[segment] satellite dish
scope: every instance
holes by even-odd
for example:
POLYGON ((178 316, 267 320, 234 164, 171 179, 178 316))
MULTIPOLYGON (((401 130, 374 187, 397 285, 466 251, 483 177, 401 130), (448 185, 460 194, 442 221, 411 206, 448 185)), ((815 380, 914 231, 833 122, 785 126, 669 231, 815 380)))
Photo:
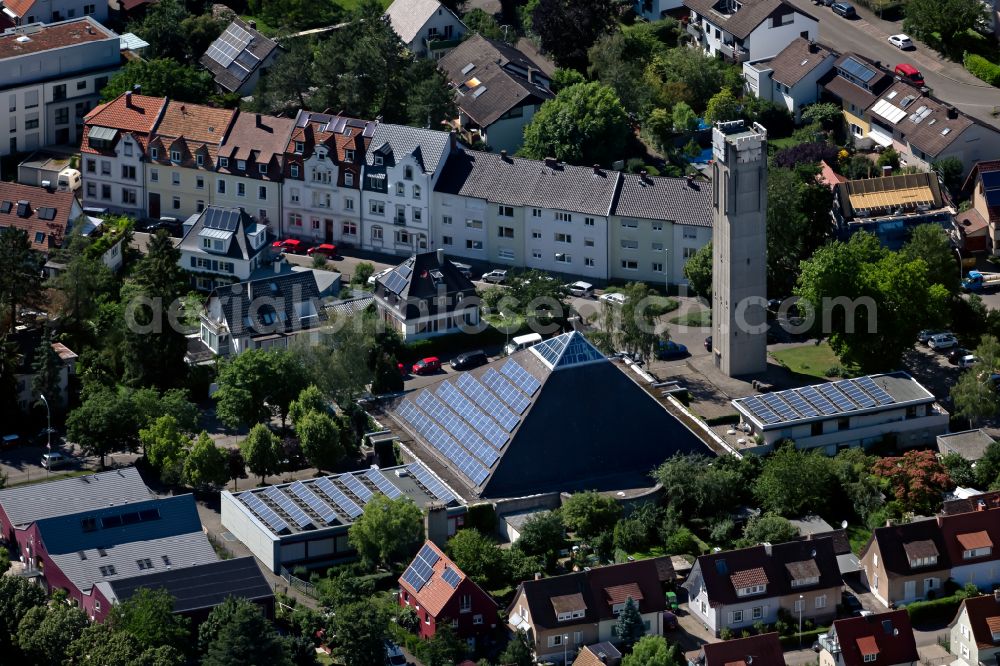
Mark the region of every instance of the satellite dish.
POLYGON ((844 520, 841 523, 841 527, 842 529, 846 529, 848 525, 848 521, 844 520))

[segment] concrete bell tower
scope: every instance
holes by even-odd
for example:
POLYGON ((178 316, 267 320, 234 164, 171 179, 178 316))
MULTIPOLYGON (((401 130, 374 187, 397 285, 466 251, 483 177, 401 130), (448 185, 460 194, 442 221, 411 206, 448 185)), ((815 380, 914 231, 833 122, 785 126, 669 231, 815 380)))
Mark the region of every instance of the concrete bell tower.
POLYGON ((715 365, 728 376, 759 375, 766 371, 766 222, 767 200, 767 130, 756 122, 748 129, 742 120, 716 123, 713 132, 713 288, 712 296, 713 354, 715 365))

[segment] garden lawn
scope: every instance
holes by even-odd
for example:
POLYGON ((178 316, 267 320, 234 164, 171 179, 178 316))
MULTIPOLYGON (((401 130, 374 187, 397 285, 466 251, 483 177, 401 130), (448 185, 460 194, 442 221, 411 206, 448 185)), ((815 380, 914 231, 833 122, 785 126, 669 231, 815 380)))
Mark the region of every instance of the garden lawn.
POLYGON ((822 379, 827 379, 826 373, 830 368, 839 367, 841 362, 826 342, 820 344, 808 343, 798 347, 792 347, 770 352, 770 354, 774 359, 794 373, 813 376, 822 379))
POLYGON ((711 310, 705 309, 693 312, 689 312, 683 315, 679 315, 670 319, 670 323, 680 325, 696 327, 707 327, 711 326, 711 310))

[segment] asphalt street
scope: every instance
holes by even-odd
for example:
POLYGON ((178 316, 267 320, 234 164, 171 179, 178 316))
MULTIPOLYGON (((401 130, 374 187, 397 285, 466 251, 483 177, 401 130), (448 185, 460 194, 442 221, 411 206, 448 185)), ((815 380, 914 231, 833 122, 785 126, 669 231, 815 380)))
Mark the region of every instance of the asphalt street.
POLYGON ((1000 119, 992 115, 994 109, 1000 107, 1000 89, 990 86, 967 72, 961 64, 947 60, 918 40, 913 39, 916 49, 903 52, 887 42, 888 35, 904 32, 901 21, 893 22, 880 19, 867 9, 854 3, 859 17, 851 21, 833 13, 829 8, 815 5, 811 0, 789 0, 789 2, 819 20, 819 41, 841 52, 852 51, 879 61, 890 69, 900 62, 912 63, 921 71, 934 96, 989 124, 1000 127, 1000 119))

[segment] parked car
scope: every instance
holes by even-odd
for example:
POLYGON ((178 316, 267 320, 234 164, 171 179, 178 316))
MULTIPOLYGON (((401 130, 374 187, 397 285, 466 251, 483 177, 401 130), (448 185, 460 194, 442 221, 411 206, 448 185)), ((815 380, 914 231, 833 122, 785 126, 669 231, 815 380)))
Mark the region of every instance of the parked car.
POLYGON ((392 268, 387 268, 372 275, 368 278, 367 283, 370 286, 374 286, 377 280, 391 272, 392 268))
POLYGON ((704 343, 705 350, 711 352, 712 350, 712 345, 713 337, 710 335, 705 338, 704 343))
POLYGON ((307 251, 307 255, 312 256, 320 255, 329 259, 333 259, 338 256, 337 245, 324 243, 310 248, 307 251))
POLYGON ((913 44, 910 38, 905 34, 900 33, 888 36, 888 42, 902 50, 905 50, 913 48, 913 44))
POLYGON ((416 362, 412 367, 413 374, 420 375, 429 374, 440 371, 442 367, 440 359, 436 357, 426 357, 416 362))
POLYGON ((959 369, 962 370, 968 369, 972 367, 978 363, 979 359, 975 355, 971 354, 967 354, 959 359, 957 364, 959 369))
POLYGON ((182 229, 182 223, 175 218, 169 217, 162 217, 149 223, 145 228, 146 233, 154 234, 161 229, 166 229, 171 236, 180 236, 182 229))
POLYGON ((54 469, 68 464, 69 458, 64 454, 57 452, 44 453, 41 459, 41 466, 47 469, 54 469))
POLYGON ((386 666, 406 666, 407 663, 406 658, 400 647, 391 641, 385 641, 385 647, 386 657, 385 662, 386 666))
POLYGON ((504 354, 508 356, 516 352, 530 347, 541 342, 543 338, 539 333, 530 333, 514 337, 504 348, 504 354))
POLYGON ((657 358, 661 360, 670 360, 682 358, 688 355, 688 351, 685 345, 669 340, 659 342, 656 353, 657 358))
POLYGON ((846 613, 852 616, 859 616, 863 610, 863 607, 860 601, 855 595, 845 591, 842 595, 842 604, 846 613))
POLYGON ((467 278, 471 280, 472 278, 471 266, 463 263, 455 262, 451 263, 467 278))
POLYGON ((849 19, 858 17, 855 9, 850 3, 836 2, 831 5, 832 11, 836 14, 849 19))
POLYGON ((958 346, 958 342, 954 335, 947 333, 943 333, 933 336, 928 343, 929 347, 937 351, 943 351, 958 346))
POLYGON ((306 250, 306 246, 301 240, 290 238, 272 242, 272 249, 277 252, 283 252, 295 254, 301 254, 306 250))
POLYGON ((494 269, 484 274, 481 279, 485 282, 495 283, 498 284, 506 282, 507 278, 507 270, 494 269))
POLYGON ((600 296, 599 300, 610 304, 621 305, 625 304, 626 298, 623 294, 616 292, 612 293, 605 293, 600 296))
POLYGON ((13 447, 18 445, 22 442, 20 436, 16 433, 12 433, 4 435, 0 438, 0 442, 3 448, 13 447))
POLYGON ((923 86, 925 83, 922 73, 912 65, 905 63, 896 64, 894 71, 895 74, 917 86, 923 86))
POLYGON ((946 354, 949 364, 954 365, 958 365, 961 358, 972 353, 971 351, 963 347, 955 347, 946 354))
POLYGON ((582 281, 578 281, 566 286, 567 291, 572 295, 578 297, 593 297, 594 293, 594 288, 592 284, 582 281))
POLYGON ((931 338, 942 333, 947 333, 947 331, 943 331, 932 329, 924 329, 919 332, 918 337, 918 341, 924 344, 927 344, 931 338))
POLYGON ((488 358, 483 350, 477 350, 463 353, 453 358, 451 362, 452 368, 456 370, 468 370, 488 363, 488 358))

